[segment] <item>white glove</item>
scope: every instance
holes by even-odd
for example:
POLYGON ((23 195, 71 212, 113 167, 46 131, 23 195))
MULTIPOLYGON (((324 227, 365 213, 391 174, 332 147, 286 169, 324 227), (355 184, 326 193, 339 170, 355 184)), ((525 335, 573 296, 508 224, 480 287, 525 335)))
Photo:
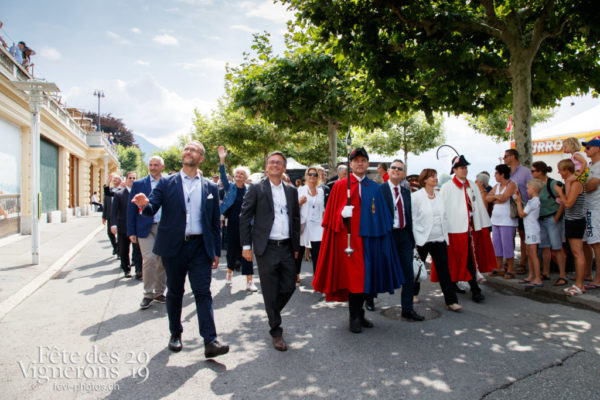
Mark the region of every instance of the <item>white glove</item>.
POLYGON ((354 206, 345 206, 342 210, 341 214, 343 218, 348 218, 352 217, 352 214, 354 206))

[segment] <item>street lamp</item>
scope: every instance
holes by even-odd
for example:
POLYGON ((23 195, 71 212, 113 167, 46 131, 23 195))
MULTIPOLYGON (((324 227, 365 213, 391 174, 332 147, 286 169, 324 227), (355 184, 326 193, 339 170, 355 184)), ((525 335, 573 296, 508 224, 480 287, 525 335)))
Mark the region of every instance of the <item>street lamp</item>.
POLYGON ((96 89, 93 94, 93 95, 98 97, 98 105, 97 124, 97 131, 99 132, 101 131, 100 112, 100 106, 101 98, 105 97, 104 93, 102 90, 96 89))
POLYGON ((41 80, 32 79, 25 81, 11 81, 19 89, 28 92, 30 103, 30 109, 32 117, 31 128, 31 193, 31 222, 32 264, 36 265, 39 264, 39 246, 40 242, 39 233, 39 219, 41 208, 39 203, 40 185, 40 113, 44 100, 44 93, 59 92, 58 88, 55 84, 41 80))

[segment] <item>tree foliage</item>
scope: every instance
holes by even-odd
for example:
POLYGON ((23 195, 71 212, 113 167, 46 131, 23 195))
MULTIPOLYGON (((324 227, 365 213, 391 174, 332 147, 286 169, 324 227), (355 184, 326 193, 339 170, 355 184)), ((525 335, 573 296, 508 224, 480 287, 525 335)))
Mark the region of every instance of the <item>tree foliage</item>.
MULTIPOLYGON (((122 119, 114 117, 110 114, 101 115, 100 122, 102 131, 106 132, 112 135, 113 141, 117 144, 127 147, 132 146, 137 146, 134 136, 132 131, 128 129, 122 119)), ((97 118, 97 113, 92 112, 86 112, 85 116, 92 119, 96 124, 97 118)))
POLYGON ((434 115, 430 123, 423 112, 405 113, 389 119, 380 130, 379 128, 367 133, 359 139, 366 147, 379 154, 392 156, 402 149, 404 156, 404 162, 407 166, 407 157, 409 152, 417 155, 444 143, 443 118, 439 115, 434 115))
MULTIPOLYGON (((498 110, 485 115, 471 116, 466 117, 469 126, 478 132, 494 138, 497 143, 512 140, 512 127, 508 130, 508 123, 511 116, 511 111, 506 109, 504 110, 498 110)), ((554 114, 554 111, 550 108, 533 108, 531 116, 531 127, 535 126, 537 123, 544 122, 551 118, 554 114)))
POLYGON ((148 175, 148 170, 143 160, 143 156, 141 151, 138 147, 134 146, 126 147, 122 145, 117 145, 118 157, 122 173, 125 174, 131 171, 136 171, 138 178, 148 175))
POLYGON ((531 104, 537 107, 553 106, 559 98, 572 94, 585 93, 600 86, 600 48, 597 44, 600 38, 600 9, 594 0, 561 1, 557 0, 455 0, 408 0, 400 2, 389 0, 364 0, 346 1, 324 0, 280 0, 298 10, 298 26, 306 28, 316 26, 321 42, 332 43, 338 57, 353 65, 356 70, 365 71, 368 79, 383 95, 384 106, 397 108, 401 112, 419 109, 430 115, 434 110, 477 115, 507 108, 512 110, 516 147, 528 165, 531 160, 531 104))
POLYGON ((163 172, 167 174, 179 171, 182 167, 182 152, 183 146, 174 145, 164 149, 162 149, 153 153, 153 155, 157 155, 163 158, 165 167, 163 172))

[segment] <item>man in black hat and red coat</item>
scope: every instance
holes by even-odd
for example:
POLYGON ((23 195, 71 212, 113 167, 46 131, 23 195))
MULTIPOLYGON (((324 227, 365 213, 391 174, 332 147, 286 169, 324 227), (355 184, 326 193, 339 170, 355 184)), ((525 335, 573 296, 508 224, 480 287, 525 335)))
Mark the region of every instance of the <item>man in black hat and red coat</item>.
MULTIPOLYGON (((495 267, 495 257, 489 231, 491 222, 482 198, 486 193, 481 191, 475 183, 467 179, 468 169, 469 164, 462 154, 453 159, 451 172, 454 176, 441 187, 440 193, 445 209, 452 211, 447 213, 449 241, 448 252, 449 269, 452 282, 469 281, 473 301, 478 302, 484 301, 484 297, 477 282, 476 271, 487 272, 495 267)), ((436 270, 432 269, 432 281, 437 281, 436 270)))
POLYGON ((374 325, 364 317, 363 305, 366 297, 385 292, 392 293, 405 282, 392 234, 393 218, 378 184, 366 176, 369 164, 367 151, 363 148, 357 148, 349 155, 351 170, 347 178, 339 179, 332 188, 323 219, 324 232, 313 284, 315 290, 326 294, 326 301, 349 301, 350 331, 359 334, 363 328, 370 328, 374 325), (350 245, 352 252, 348 255, 348 225, 350 225, 350 245), (350 179, 350 206, 348 203, 348 179, 350 179))

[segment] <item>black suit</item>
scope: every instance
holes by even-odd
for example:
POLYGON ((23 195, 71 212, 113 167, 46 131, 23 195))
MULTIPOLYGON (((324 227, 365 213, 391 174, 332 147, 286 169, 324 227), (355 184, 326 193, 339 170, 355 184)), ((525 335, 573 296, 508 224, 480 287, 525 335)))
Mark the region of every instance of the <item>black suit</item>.
MULTIPOLYGON (((121 263, 121 267, 125 273, 129 273, 131 269, 129 254, 130 246, 131 242, 127 234, 127 213, 129 202, 129 190, 124 188, 114 192, 111 207, 111 226, 117 226, 119 251, 121 263)), ((142 273, 142 256, 138 243, 133 243, 132 259, 136 272, 138 275, 142 273)))
MULTIPOLYGON (((408 189, 401 187, 400 191, 402 199, 403 208, 403 212, 405 219, 405 225, 403 229, 392 229, 393 236, 405 279, 406 283, 402 285, 401 299, 402 311, 413 311, 414 280, 413 261, 413 250, 415 246, 415 242, 412 230, 412 220, 411 195, 408 189)), ((385 201, 389 208, 392 216, 399 213, 395 206, 393 193, 387 181, 380 185, 385 201)))
POLYGON ((294 252, 299 252, 300 222, 299 207, 296 187, 282 183, 287 205, 287 216, 289 227, 289 239, 281 241, 269 240, 275 219, 275 210, 270 180, 267 178, 257 184, 251 185, 245 195, 240 216, 240 239, 242 247, 252 245, 256 256, 265 308, 269 319, 270 333, 274 338, 282 335, 281 320, 281 311, 291 297, 295 289, 296 273, 294 261, 294 252), (251 220, 255 221, 251 227, 251 220))
POLYGON ((107 234, 113 248, 113 254, 119 254, 117 238, 111 231, 112 222, 111 221, 111 207, 113 195, 112 189, 105 185, 104 190, 104 198, 102 214, 102 218, 106 221, 107 229, 107 234))

